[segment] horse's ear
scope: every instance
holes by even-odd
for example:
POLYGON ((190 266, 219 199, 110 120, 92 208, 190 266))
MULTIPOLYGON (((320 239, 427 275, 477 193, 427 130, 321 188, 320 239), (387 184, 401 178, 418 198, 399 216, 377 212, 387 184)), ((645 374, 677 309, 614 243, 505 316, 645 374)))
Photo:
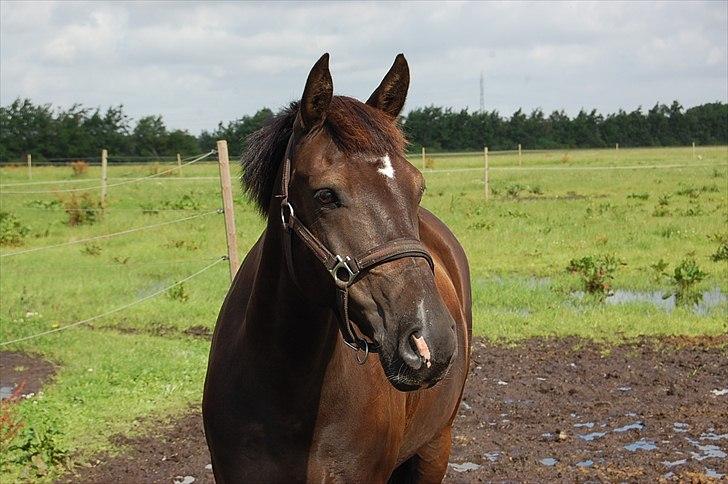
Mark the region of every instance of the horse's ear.
POLYGON ((309 74, 304 90, 300 106, 300 117, 304 130, 308 131, 321 125, 326 117, 326 112, 332 99, 333 93, 333 84, 329 68, 329 54, 325 53, 316 63, 312 68, 309 74))
POLYGON ((383 111, 392 117, 397 117, 404 106, 409 86, 410 77, 408 64, 403 54, 399 53, 397 56, 391 68, 384 78, 381 83, 365 103, 383 111))

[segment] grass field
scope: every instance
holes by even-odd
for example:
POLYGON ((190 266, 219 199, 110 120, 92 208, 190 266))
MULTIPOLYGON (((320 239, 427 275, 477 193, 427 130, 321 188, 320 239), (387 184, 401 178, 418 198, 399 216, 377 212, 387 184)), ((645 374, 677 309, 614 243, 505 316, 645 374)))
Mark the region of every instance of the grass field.
MULTIPOLYGON (((690 148, 525 152, 521 161, 516 154, 494 154, 490 157, 492 198, 485 201, 481 155, 433 155, 434 168, 424 170, 428 187, 422 203, 449 224, 468 252, 472 273, 475 335, 511 341, 537 336, 578 336, 608 341, 642 335, 727 333, 728 329, 728 261, 714 257, 728 236, 728 147, 697 148, 700 159, 693 159, 690 148), (613 286, 627 298, 644 293, 671 293, 675 283, 652 268, 661 261, 668 276, 683 259, 693 259, 706 275, 695 287, 711 294, 697 312, 691 304, 668 310, 652 303, 638 300, 617 304, 575 295, 583 288, 579 278, 565 270, 571 259, 611 254, 621 261, 614 274, 613 286)), ((99 167, 91 167, 83 177, 73 177, 70 167, 40 167, 33 169, 33 185, 16 185, 28 182, 26 168, 0 168, 0 210, 11 213, 30 230, 20 246, 2 246, 0 262, 0 344, 100 314, 152 294, 209 265, 226 253, 223 220, 215 211, 221 205, 215 164, 199 164, 185 167, 182 174, 111 187, 108 208, 97 223, 70 227, 63 203, 71 194, 52 191, 98 185, 99 167), (15 255, 11 253, 194 216, 198 217, 113 238, 15 255), (53 193, 10 193, 48 191, 53 193)), ((54 478, 68 461, 83 462, 98 451, 115 449, 107 439, 113 433, 138 431, 140 418, 169 416, 200 400, 208 349, 208 339, 193 336, 212 328, 229 283, 227 263, 223 261, 171 291, 123 311, 68 330, 0 348, 41 354, 61 366, 54 382, 41 395, 20 404, 22 420, 35 434, 23 437, 24 450, 15 450, 3 464, 3 474, 13 480, 23 473, 54 478), (44 456, 50 469, 30 463, 33 453, 44 456)), ((238 238, 242 255, 253 245, 264 224, 238 189, 235 202, 238 238)), ((111 166, 110 184, 150 174, 149 166, 111 166)))

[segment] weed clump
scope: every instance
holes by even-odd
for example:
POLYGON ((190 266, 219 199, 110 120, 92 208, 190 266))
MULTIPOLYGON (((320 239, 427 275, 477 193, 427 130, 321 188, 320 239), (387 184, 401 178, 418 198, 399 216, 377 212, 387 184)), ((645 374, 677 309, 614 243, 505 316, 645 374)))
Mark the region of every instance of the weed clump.
POLYGON ((719 246, 715 253, 714 252, 710 257, 713 262, 728 261, 728 233, 724 234, 717 233, 710 237, 710 238, 719 244, 719 246))
POLYGON ((65 210, 68 215, 68 226, 87 225, 96 223, 101 218, 101 204, 88 194, 78 195, 74 193, 68 198, 62 202, 65 210))
POLYGON ((101 246, 95 243, 91 243, 83 246, 81 250, 82 253, 87 255, 96 256, 100 255, 102 250, 101 246))
POLYGON ((691 256, 681 261, 675 268, 671 278, 674 288, 674 292, 677 305, 687 305, 699 303, 702 299, 702 294, 696 287, 708 274, 702 271, 695 260, 691 256))
POLYGON ((30 231, 30 228, 22 223, 12 212, 0 211, 0 245, 5 246, 13 246, 22 245, 24 239, 30 231))
POLYGON ((17 411, 17 404, 22 397, 22 392, 25 385, 24 382, 15 387, 7 398, 0 401, 0 471, 4 470, 9 463, 7 457, 12 447, 12 443, 18 435, 23 426, 17 411))
POLYGON ((612 255, 604 255, 600 256, 588 256, 577 259, 572 259, 566 268, 567 272, 579 275, 581 279, 584 291, 588 294, 592 295, 602 302, 608 297, 612 295, 612 282, 617 268, 621 265, 626 265, 621 260, 612 255))
POLYGON ((70 163, 74 177, 79 177, 84 176, 88 172, 89 166, 88 162, 81 160, 77 160, 70 163))
POLYGON ((181 283, 177 285, 170 288, 167 293, 168 298, 175 301, 183 302, 187 302, 190 296, 185 287, 184 284, 181 283))
POLYGON ((9 447, 6 456, 11 463, 25 467, 25 473, 33 477, 42 477, 48 474, 51 467, 64 464, 69 456, 69 450, 62 442, 62 436, 57 422, 45 421, 42 426, 23 428, 13 443, 9 447))
POLYGON ((518 183, 513 183, 515 184, 511 184, 506 187, 506 195, 509 197, 514 198, 518 198, 519 195, 521 191, 526 190, 527 187, 523 185, 518 183))

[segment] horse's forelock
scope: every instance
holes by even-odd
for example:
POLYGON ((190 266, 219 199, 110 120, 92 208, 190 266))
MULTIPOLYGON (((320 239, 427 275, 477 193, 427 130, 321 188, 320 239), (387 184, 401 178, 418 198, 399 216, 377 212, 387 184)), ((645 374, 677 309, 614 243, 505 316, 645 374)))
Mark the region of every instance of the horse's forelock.
MULTIPOLYGON (((364 153, 379 155, 402 153, 407 143, 400 128, 388 115, 355 99, 342 96, 335 96, 330 105, 324 125, 327 134, 341 151, 347 154, 364 153)), ((242 180, 245 190, 255 203, 262 214, 266 216, 272 198, 277 174, 293 129, 294 122, 299 109, 299 102, 294 102, 282 110, 261 128, 246 138, 246 149, 242 158, 243 173, 242 180)))

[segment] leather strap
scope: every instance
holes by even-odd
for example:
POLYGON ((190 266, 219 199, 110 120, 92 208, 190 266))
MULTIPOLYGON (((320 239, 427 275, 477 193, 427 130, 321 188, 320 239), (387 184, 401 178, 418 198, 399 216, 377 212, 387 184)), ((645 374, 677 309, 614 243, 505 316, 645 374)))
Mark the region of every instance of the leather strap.
POLYGON ((336 289, 336 303, 334 309, 339 325, 340 332, 346 344, 356 350, 364 350, 364 360, 356 359, 360 364, 364 363, 369 353, 375 353, 380 350, 376 343, 365 340, 358 336, 349 317, 348 310, 348 289, 367 271, 373 267, 399 259, 411 257, 424 258, 434 273, 434 263, 430 254, 420 240, 412 238, 398 238, 374 247, 355 257, 342 257, 331 252, 296 216, 293 207, 288 199, 291 168, 290 154, 294 136, 292 135, 287 147, 281 177, 280 194, 275 197, 281 200, 280 210, 283 229, 283 246, 288 272, 297 287, 301 290, 293 265, 292 238, 294 233, 321 263, 332 276, 336 289))

